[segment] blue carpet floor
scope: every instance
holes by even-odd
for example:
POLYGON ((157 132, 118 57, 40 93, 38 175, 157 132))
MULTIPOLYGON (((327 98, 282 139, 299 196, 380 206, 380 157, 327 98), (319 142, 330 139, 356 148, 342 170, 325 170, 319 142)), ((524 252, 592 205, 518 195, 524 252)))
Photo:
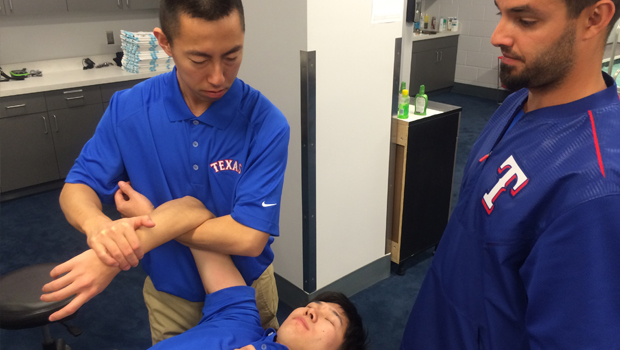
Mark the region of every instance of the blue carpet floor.
MULTIPOLYGON (((65 220, 58 203, 59 189, 6 202, 0 204, 0 276, 22 267, 45 262, 63 262, 87 249, 85 237, 70 226, 65 220)), ((64 338, 73 350, 147 349, 150 345, 150 335, 147 312, 142 299, 142 285, 146 275, 141 268, 134 268, 117 276, 106 290, 86 304, 71 323, 83 329, 84 333, 75 339, 61 325, 55 324, 51 327, 53 336, 64 338)), ((390 277, 355 295, 351 298, 359 309, 369 333, 371 349, 397 349, 407 319, 432 258, 431 253, 425 253, 407 263, 408 267, 405 276, 398 276, 394 264, 390 277)), ((458 146, 453 192, 453 208, 456 203, 464 166, 472 144, 498 105, 494 101, 451 93, 431 94, 431 100, 463 107, 458 146)), ((0 330, 0 350, 40 349, 42 337, 41 330, 36 328, 16 331, 0 330)), ((292 309, 281 303, 277 316, 281 322, 292 309)), ((103 210, 112 217, 119 217, 112 206, 103 210)))

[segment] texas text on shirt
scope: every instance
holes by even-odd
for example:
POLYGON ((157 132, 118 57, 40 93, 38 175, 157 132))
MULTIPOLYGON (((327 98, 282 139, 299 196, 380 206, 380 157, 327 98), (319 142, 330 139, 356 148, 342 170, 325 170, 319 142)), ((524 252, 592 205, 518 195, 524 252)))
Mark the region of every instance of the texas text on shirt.
MULTIPOLYGON (((289 127, 283 114, 259 92, 238 79, 221 99, 215 102, 199 118, 193 115, 182 97, 175 68, 172 72, 160 75, 114 95, 93 137, 86 145, 67 178, 66 182, 86 184, 95 190, 103 202, 111 203, 119 180, 131 180, 135 189, 146 196, 156 206, 173 199, 189 195, 200 199, 217 217, 229 214, 239 223, 271 235, 265 249, 257 258, 236 256, 232 257, 247 283, 252 284, 273 260, 273 253, 270 247, 274 236, 279 236, 279 209, 288 148, 289 127)), ((172 240, 145 255, 143 265, 157 289, 193 301, 204 301, 204 290, 192 256, 188 248, 172 240)))

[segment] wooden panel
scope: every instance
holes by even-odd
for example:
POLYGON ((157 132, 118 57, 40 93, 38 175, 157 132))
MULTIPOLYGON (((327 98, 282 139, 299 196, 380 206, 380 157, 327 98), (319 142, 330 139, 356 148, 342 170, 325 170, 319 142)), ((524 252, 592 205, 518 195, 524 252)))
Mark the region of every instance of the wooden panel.
POLYGON ((406 147, 398 145, 397 144, 395 152, 394 190, 392 218, 392 231, 391 235, 392 247, 392 261, 399 263, 400 257, 400 246, 402 226, 402 217, 405 173, 406 165, 406 147))
POLYGON ((391 142, 403 146, 407 146, 408 134, 409 122, 402 120, 394 119, 393 117, 391 128, 391 142))

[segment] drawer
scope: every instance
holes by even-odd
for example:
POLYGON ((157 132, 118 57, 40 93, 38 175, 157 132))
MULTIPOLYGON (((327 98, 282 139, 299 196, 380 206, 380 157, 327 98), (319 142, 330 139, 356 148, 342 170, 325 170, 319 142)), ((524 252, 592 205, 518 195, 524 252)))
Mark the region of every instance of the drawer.
POLYGON ((128 89, 141 82, 145 79, 138 79, 140 80, 135 80, 120 82, 101 85, 101 94, 103 103, 110 101, 112 96, 115 92, 123 90, 128 89))
POLYGON ((86 87, 79 87, 68 89, 46 92, 45 97, 48 110, 55 110, 101 103, 101 94, 99 86, 90 86, 86 87))
POLYGON ((430 39, 418 41, 413 42, 413 46, 412 51, 414 53, 435 50, 452 47, 458 47, 458 36, 451 36, 449 37, 440 38, 434 39, 430 39))
POLYGON ((20 95, 0 98, 0 118, 10 117, 23 115, 44 112, 46 111, 46 106, 44 93, 38 93, 34 94, 20 95))

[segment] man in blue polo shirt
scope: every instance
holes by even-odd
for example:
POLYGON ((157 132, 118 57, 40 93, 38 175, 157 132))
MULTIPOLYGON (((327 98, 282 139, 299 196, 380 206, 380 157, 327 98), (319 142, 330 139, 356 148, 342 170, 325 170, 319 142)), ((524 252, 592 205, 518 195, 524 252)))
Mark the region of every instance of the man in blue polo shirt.
POLYGON ((176 67, 172 72, 160 75, 114 95, 93 137, 86 145, 67 178, 59 201, 69 223, 87 235, 88 244, 105 264, 126 269, 137 265, 144 253, 133 227, 125 222, 114 222, 101 212, 101 202, 112 202, 119 182, 128 181, 155 206, 188 195, 198 198, 215 216, 187 234, 165 244, 144 255, 143 266, 149 276, 145 282, 144 291, 154 343, 189 329, 199 321, 205 293, 189 248, 204 249, 231 255, 247 284, 254 284, 264 327, 276 327, 277 294, 272 269, 273 254, 270 245, 279 232, 279 208, 288 149, 289 127, 283 114, 261 94, 236 78, 242 59, 244 36, 243 8, 240 0, 171 0, 162 2, 160 8, 161 28, 156 28, 154 33, 163 49, 174 59, 176 67))
POLYGON ((607 36, 618 18, 619 0, 495 0, 501 18, 491 40, 503 53, 500 75, 505 86, 516 92, 507 98, 491 119, 474 145, 466 165, 458 203, 450 219, 418 296, 404 332, 401 348, 434 350, 471 349, 527 350, 532 349, 618 349, 620 345, 620 258, 620 104, 615 80, 600 70, 607 36))

